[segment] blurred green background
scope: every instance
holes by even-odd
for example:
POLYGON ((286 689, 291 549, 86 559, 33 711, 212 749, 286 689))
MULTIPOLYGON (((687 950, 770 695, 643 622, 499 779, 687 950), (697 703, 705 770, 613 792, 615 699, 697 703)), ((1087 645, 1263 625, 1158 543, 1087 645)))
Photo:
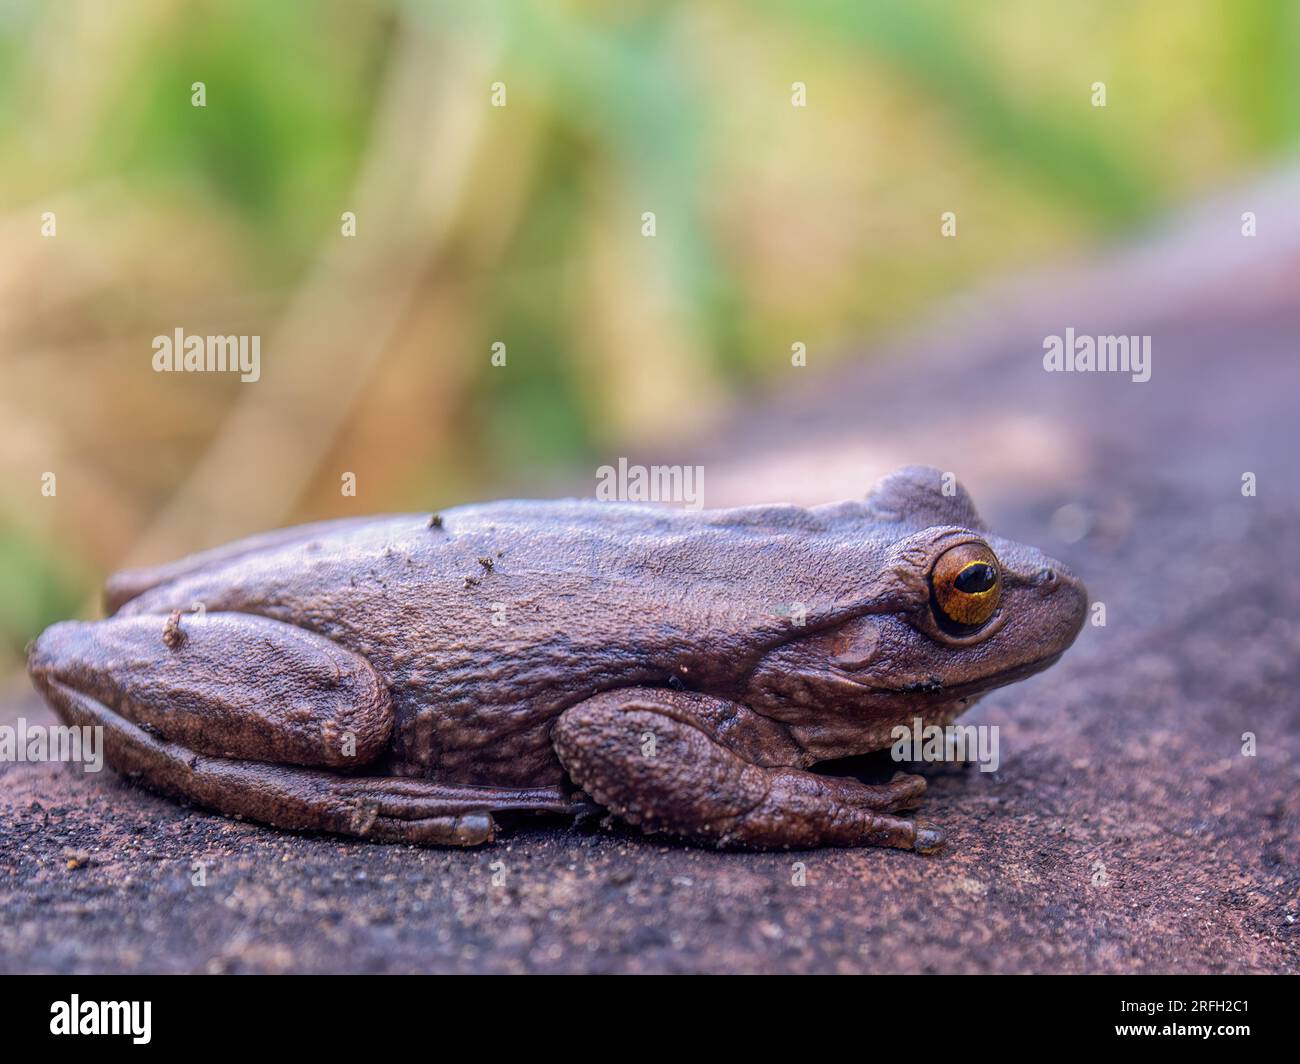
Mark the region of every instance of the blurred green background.
POLYGON ((1135 233, 1166 210, 1288 155, 1300 130, 1300 3, 1284 0, 1167 0, 1072 3, 891 0, 642 3, 163 0, 123 3, 0 0, 0 471, 0 668, 17 668, 25 641, 48 622, 86 609, 104 572, 118 564, 161 560, 275 524, 360 512, 430 508, 507 493, 544 494, 566 474, 706 429, 717 413, 785 380, 793 341, 807 344, 811 374, 920 317, 943 295, 1135 233), (262 381, 152 372, 151 338, 175 330, 262 336, 262 381), (957 212, 957 239, 940 237, 941 212, 957 212), (357 213, 357 236, 340 235, 342 212, 357 213), (807 107, 791 106, 792 83, 806 83, 807 107), (356 473, 357 497, 340 494, 342 473, 356 473), (41 495, 42 473, 57 474, 57 496, 41 495), (55 212, 57 237, 41 236, 43 213, 55 212), (1108 106, 1092 106, 1092 84, 1105 82, 1108 106), (656 236, 641 235, 644 211, 656 213, 656 236), (206 107, 190 104, 195 81, 206 85, 206 107), (496 341, 508 349, 505 368, 489 361, 496 341), (505 85, 506 107, 491 106, 494 83, 505 85))

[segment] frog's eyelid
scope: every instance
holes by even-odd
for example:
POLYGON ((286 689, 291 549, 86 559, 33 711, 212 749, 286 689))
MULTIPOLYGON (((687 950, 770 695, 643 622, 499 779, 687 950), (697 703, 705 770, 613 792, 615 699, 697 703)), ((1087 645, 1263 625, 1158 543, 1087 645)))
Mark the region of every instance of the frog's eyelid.
POLYGON ((920 573, 927 578, 938 560, 949 551, 965 545, 977 545, 989 551, 990 555, 996 558, 996 553, 979 533, 963 526, 932 526, 914 533, 893 545, 886 566, 920 573))

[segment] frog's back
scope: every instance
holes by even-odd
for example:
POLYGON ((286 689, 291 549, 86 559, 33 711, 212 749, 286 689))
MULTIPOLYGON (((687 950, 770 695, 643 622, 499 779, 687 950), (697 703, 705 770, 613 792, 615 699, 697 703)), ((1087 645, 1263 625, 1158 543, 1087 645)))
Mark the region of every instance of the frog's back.
POLYGON ((855 503, 812 510, 784 506, 696 512, 591 501, 501 501, 446 510, 442 515, 404 515, 306 525, 258 536, 159 569, 120 575, 110 585, 110 601, 131 591, 122 613, 165 613, 202 603, 206 610, 254 613, 317 632, 366 657, 390 685, 396 717, 392 771, 462 781, 528 785, 555 781, 561 774, 548 738, 551 721, 568 706, 603 689, 641 684, 660 685, 682 669, 696 677, 725 668, 741 673, 760 648, 789 628, 779 604, 795 602, 809 577, 816 581, 832 546, 852 539, 858 552, 873 547, 855 503))
POLYGON ((230 598, 221 590, 265 578, 323 592, 332 584, 355 586, 360 573, 378 576, 387 559, 398 558, 417 566, 427 578, 480 577, 478 559, 510 560, 502 566, 521 566, 542 585, 563 574, 662 572, 667 565, 705 577, 713 570, 725 570, 728 586, 734 588, 737 571, 731 564, 753 558, 753 550, 786 549, 793 537, 804 542, 850 534, 860 543, 873 529, 859 502, 812 508, 777 505, 710 511, 694 511, 576 499, 510 500, 460 506, 435 515, 415 514, 345 518, 290 527, 254 535, 162 565, 117 572, 105 584, 106 611, 156 612, 168 602, 181 609, 192 605, 177 594, 183 586, 203 601, 230 598))

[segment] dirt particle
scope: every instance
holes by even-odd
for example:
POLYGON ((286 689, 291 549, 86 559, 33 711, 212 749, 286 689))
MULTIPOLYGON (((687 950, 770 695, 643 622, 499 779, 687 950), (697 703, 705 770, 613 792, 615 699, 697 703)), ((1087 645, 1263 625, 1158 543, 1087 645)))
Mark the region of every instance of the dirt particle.
POLYGON ((175 650, 183 645, 187 637, 180 624, 181 612, 177 609, 169 615, 164 626, 163 635, 163 642, 169 648, 175 650))

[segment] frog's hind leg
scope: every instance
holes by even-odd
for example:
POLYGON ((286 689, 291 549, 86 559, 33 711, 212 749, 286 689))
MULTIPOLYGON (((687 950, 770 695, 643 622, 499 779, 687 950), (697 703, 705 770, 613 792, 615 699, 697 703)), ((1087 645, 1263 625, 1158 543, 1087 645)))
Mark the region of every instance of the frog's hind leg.
POLYGON ((393 716, 385 684, 364 659, 318 635, 267 619, 237 614, 210 614, 204 619, 143 615, 90 623, 69 622, 51 627, 30 648, 28 667, 34 681, 68 725, 102 728, 102 753, 110 765, 159 791, 234 815, 286 828, 324 830, 386 841, 449 845, 478 845, 494 837, 493 811, 575 812, 573 801, 557 788, 510 790, 443 785, 426 780, 352 774, 386 750, 393 716))
POLYGON ((942 844, 942 834, 935 828, 891 814, 915 806, 925 785, 921 777, 899 775, 882 787, 870 787, 853 780, 816 775, 794 766, 797 751, 781 726, 726 700, 684 691, 634 688, 600 693, 563 711, 552 732, 552 742, 569 776, 597 802, 642 829, 681 835, 727 847, 762 849, 879 845, 930 852, 942 844))

